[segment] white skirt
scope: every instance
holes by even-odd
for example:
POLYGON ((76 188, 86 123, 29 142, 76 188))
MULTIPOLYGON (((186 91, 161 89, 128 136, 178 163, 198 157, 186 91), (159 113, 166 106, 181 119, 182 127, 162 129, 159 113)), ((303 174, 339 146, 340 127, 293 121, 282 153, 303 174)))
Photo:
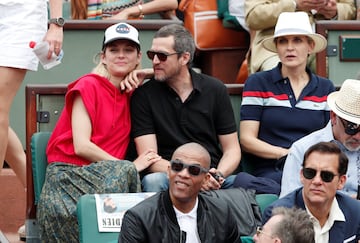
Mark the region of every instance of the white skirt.
POLYGON ((38 42, 42 40, 47 30, 47 5, 46 0, 0 0, 0 66, 26 69, 36 71, 38 66, 38 60, 29 45, 30 40, 38 42))

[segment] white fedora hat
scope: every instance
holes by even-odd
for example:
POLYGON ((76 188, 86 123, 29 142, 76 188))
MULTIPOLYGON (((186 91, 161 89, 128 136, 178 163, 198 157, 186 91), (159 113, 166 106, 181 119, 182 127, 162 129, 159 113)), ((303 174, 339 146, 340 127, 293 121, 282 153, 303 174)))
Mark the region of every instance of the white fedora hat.
POLYGON ((339 91, 335 91, 328 95, 327 100, 328 104, 330 108, 335 114, 344 119, 351 122, 356 124, 360 124, 360 81, 353 79, 346 79, 343 83, 339 91))
POLYGON ((266 49, 272 52, 277 52, 277 49, 274 40, 278 37, 292 35, 304 35, 310 37, 314 41, 315 45, 313 53, 319 52, 325 49, 327 45, 327 40, 322 35, 314 33, 311 26, 309 19, 308 14, 304 12, 282 12, 279 16, 275 27, 275 31, 273 36, 265 39, 262 44, 266 49))

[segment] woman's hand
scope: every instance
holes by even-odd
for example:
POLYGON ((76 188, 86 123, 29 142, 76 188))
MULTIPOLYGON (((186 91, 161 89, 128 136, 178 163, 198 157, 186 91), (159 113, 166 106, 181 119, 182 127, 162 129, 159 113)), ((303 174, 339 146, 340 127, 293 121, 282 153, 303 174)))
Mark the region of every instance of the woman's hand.
POLYGON ((163 158, 157 154, 154 150, 150 149, 145 152, 139 155, 137 159, 133 161, 138 172, 140 172, 146 169, 154 163, 159 161, 163 158))

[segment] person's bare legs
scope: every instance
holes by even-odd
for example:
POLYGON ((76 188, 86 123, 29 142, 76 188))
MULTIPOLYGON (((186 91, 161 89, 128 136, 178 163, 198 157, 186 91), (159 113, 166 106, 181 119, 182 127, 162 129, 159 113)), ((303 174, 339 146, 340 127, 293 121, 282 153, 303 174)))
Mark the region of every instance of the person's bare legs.
POLYGON ((9 116, 11 105, 16 94, 26 74, 26 70, 22 69, 11 68, 5 67, 0 67, 0 140, 1 138, 0 147, 0 172, 3 167, 5 157, 8 144, 9 120, 9 116))
POLYGON ((24 187, 25 189, 26 185, 26 155, 24 151, 23 147, 18 137, 11 127, 9 127, 8 134, 8 141, 6 153, 5 158, 5 160, 13 170, 24 187))
MULTIPOLYGON (((4 160, 7 153, 11 156, 12 152, 15 152, 10 150, 14 150, 17 146, 18 139, 11 129, 9 134, 9 115, 11 106, 14 98, 24 78, 26 73, 26 69, 21 69, 5 67, 0 67, 0 140, 1 138, 0 147, 0 173, 3 166, 4 160), (7 152, 8 146, 8 142, 11 143, 9 148, 9 152, 7 152)), ((10 164, 11 162, 16 168, 21 173, 18 168, 15 164, 18 162, 14 156, 11 160, 10 164)), ((20 179, 24 185, 26 184, 25 180, 22 180, 26 177, 22 175, 18 175, 20 179)), ((25 227, 21 225, 20 230, 25 233, 25 227)), ((20 237, 25 234, 21 233, 20 237)), ((23 149, 21 153, 24 153, 23 149)))

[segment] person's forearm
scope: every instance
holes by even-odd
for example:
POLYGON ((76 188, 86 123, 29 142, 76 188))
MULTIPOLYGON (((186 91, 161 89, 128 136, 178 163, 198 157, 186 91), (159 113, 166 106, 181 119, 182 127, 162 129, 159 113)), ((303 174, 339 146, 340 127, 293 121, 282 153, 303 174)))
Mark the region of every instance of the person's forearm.
POLYGON ((245 151, 252 154, 262 158, 269 159, 278 159, 282 157, 288 153, 288 149, 277 146, 272 145, 257 138, 250 139, 248 138, 246 139, 241 139, 241 144, 243 151, 245 151))
POLYGON ((62 17, 63 13, 63 1, 61 0, 49 0, 50 17, 51 18, 55 18, 62 17))
POLYGON ((78 145, 74 144, 74 148, 76 155, 92 162, 95 162, 105 160, 119 160, 119 158, 117 158, 111 155, 99 147, 95 144, 91 142, 88 142, 79 144, 78 145))
POLYGON ((167 170, 170 165, 169 161, 164 159, 161 160, 151 165, 150 170, 152 172, 167 172, 167 170))
POLYGON ((221 173, 225 178, 232 174, 238 167, 240 163, 241 157, 241 151, 237 149, 234 149, 230 151, 224 153, 217 167, 217 171, 221 173))
POLYGON ((142 5, 143 9, 143 13, 146 15, 147 14, 151 14, 160 12, 164 11, 173 10, 177 9, 178 5, 176 0, 154 0, 145 3, 142 5))
POLYGON ((123 10, 123 14, 120 13, 118 16, 122 15, 126 12, 126 16, 134 18, 141 17, 143 17, 143 15, 158 13, 165 11, 174 10, 177 8, 177 1, 173 0, 152 0, 154 1, 147 2, 138 7, 138 5, 127 8, 123 10))

